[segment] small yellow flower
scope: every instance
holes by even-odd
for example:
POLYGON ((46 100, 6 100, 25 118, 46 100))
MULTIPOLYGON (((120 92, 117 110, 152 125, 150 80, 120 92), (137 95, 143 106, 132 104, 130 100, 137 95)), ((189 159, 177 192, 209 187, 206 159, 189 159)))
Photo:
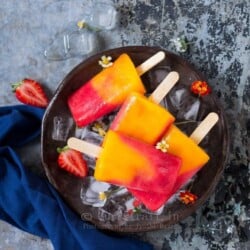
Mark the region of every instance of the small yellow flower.
POLYGON ((79 29, 82 29, 86 27, 86 22, 82 20, 81 20, 77 22, 77 25, 79 29))
POLYGON ((109 67, 113 65, 112 58, 111 56, 107 56, 103 55, 99 61, 98 60, 99 65, 103 67, 104 68, 105 68, 109 67))
POLYGON ((106 131, 105 130, 100 128, 99 130, 98 128, 98 134, 103 137, 106 135, 106 131))
POLYGON ((107 199, 111 197, 111 196, 117 192, 119 192, 119 191, 124 188, 119 188, 121 187, 111 190, 101 191, 98 193, 98 197, 99 201, 104 201, 105 203, 107 199))
POLYGON ((99 192, 99 197, 98 195, 99 199, 99 200, 103 201, 107 199, 107 197, 105 193, 106 192, 99 192))
POLYGON ((92 130, 98 133, 99 135, 104 137, 106 134, 106 132, 104 128, 104 124, 100 122, 95 122, 92 127, 92 130))
POLYGON ((104 127, 104 124, 101 122, 94 122, 93 127, 92 125, 92 130, 98 132, 98 128, 99 129, 104 127))
POLYGON ((166 153, 169 147, 169 145, 166 140, 167 139, 162 139, 161 141, 156 144, 155 148, 162 151, 162 152, 166 153))

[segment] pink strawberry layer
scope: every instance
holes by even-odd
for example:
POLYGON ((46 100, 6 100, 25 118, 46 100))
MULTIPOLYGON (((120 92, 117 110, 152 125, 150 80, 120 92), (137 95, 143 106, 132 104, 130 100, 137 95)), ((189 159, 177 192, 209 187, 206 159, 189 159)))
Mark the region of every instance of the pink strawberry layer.
POLYGON ((179 189, 181 187, 197 173, 200 168, 196 168, 191 171, 186 172, 178 176, 176 181, 174 187, 168 190, 164 190, 164 192, 156 192, 146 191, 148 192, 132 189, 128 189, 132 194, 135 198, 144 204, 146 208, 152 211, 156 211, 157 210, 167 202, 172 195, 176 193, 179 189))
POLYGON ((103 149, 100 154, 97 160, 94 176, 98 181, 102 181, 117 185, 124 186, 138 190, 160 192, 164 192, 173 188, 182 162, 180 158, 168 153, 164 153, 149 144, 140 141, 120 133, 109 130, 105 137, 102 146, 103 149))
POLYGON ((137 175, 132 181, 129 186, 132 187, 138 187, 134 189, 141 190, 149 190, 147 191, 155 190, 159 190, 155 192, 162 190, 164 192, 172 189, 176 181, 178 173, 180 169, 182 160, 178 157, 168 153, 163 153, 153 147, 149 144, 145 143, 145 144, 138 140, 134 138, 126 136, 120 132, 120 137, 124 143, 128 145, 135 150, 138 154, 142 155, 147 158, 150 163, 151 167, 154 172, 154 178, 150 180, 147 180, 147 173, 143 171, 143 165, 141 168, 143 175, 137 175))
POLYGON ((88 82, 77 91, 70 96, 68 100, 68 105, 72 114, 73 117, 77 125, 77 126, 81 127, 86 125, 94 121, 117 108, 117 105, 111 104, 108 103, 103 101, 103 100, 94 88, 92 87, 91 80, 88 82), (83 99, 84 101, 84 106, 83 103, 83 99))

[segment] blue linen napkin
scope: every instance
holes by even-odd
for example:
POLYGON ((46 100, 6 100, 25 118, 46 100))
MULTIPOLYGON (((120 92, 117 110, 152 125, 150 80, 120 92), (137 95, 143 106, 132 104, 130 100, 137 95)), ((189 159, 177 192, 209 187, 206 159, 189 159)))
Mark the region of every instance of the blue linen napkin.
POLYGON ((22 105, 15 105, 17 106, 0 107, 0 219, 5 221, 25 231, 44 238, 49 238, 56 250, 67 250, 71 249, 78 250, 110 250, 114 249, 125 250, 131 250, 135 249, 146 250, 153 249, 151 245, 145 243, 133 238, 106 233, 85 222, 64 203, 56 191, 47 180, 28 171, 23 165, 14 149, 23 145, 29 142, 40 135, 40 130, 41 120, 44 113, 43 109, 22 105))

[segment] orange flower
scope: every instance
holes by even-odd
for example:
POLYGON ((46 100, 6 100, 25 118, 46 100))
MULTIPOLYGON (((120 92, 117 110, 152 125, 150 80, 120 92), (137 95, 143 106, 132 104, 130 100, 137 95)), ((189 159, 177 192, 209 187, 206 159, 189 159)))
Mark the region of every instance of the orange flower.
POLYGON ((128 211, 127 209, 127 213, 129 216, 133 215, 134 212, 133 209, 129 209, 128 211))
POLYGON ((211 93, 211 89, 208 85, 207 82, 198 80, 199 81, 194 81, 191 85, 191 91, 194 93, 199 95, 200 96, 204 96, 210 93, 211 93))
POLYGON ((196 201, 198 197, 194 194, 190 193, 192 192, 186 191, 182 191, 181 193, 180 191, 179 197, 182 202, 187 205, 188 204, 192 204, 196 201))
POLYGON ((134 198, 133 205, 136 209, 137 208, 142 204, 139 200, 135 199, 134 198))

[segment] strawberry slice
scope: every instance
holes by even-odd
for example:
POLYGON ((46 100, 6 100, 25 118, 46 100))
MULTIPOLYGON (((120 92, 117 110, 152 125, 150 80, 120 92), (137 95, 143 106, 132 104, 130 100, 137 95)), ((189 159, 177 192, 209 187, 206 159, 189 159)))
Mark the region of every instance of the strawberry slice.
POLYGON ((88 171, 87 166, 87 164, 82 155, 80 152, 73 149, 71 149, 67 146, 66 146, 62 148, 57 148, 57 152, 59 153, 57 161, 58 165, 63 169, 67 171, 76 176, 80 177, 84 177, 86 176, 88 171))
POLYGON ((48 104, 48 100, 46 96, 44 91, 41 86, 37 81, 30 79, 25 78, 27 79, 24 79, 20 82, 11 85, 14 93, 15 91, 15 95, 18 100, 23 103, 26 104, 34 106, 43 108, 47 106, 48 104))

